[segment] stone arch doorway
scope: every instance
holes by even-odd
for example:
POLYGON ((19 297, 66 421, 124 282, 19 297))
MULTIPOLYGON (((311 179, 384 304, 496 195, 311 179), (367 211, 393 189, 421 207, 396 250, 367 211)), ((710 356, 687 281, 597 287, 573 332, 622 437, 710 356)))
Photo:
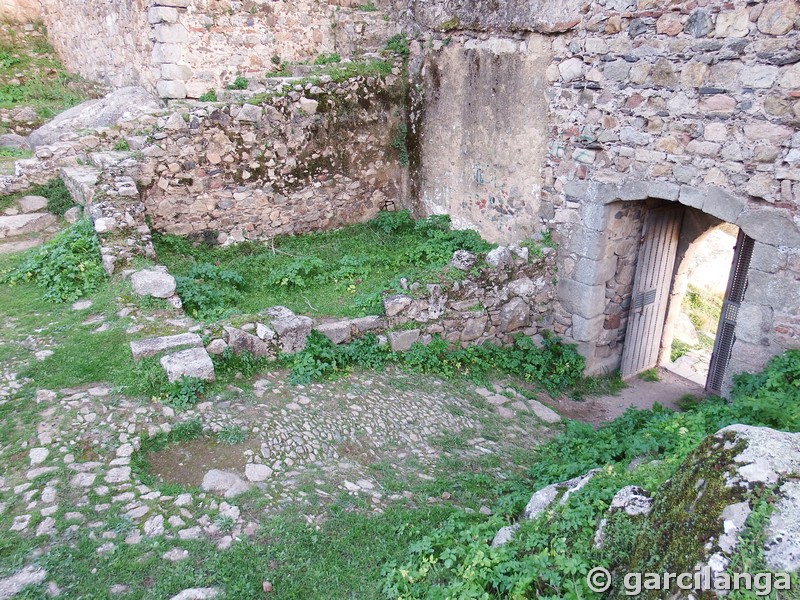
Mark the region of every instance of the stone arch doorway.
POLYGON ((588 374, 600 374, 620 369, 626 341, 627 319, 633 299, 633 287, 645 218, 650 209, 671 205, 696 209, 691 212, 734 225, 751 238, 752 262, 748 275, 750 284, 746 291, 742 288, 737 323, 731 327, 731 366, 725 370, 721 390, 724 395, 731 386, 730 373, 761 369, 770 357, 788 348, 800 347, 800 333, 795 325, 800 282, 794 273, 792 261, 800 248, 800 228, 783 209, 749 204, 746 199, 712 186, 700 188, 668 182, 642 182, 612 183, 572 181, 563 190, 566 203, 577 203, 578 218, 563 230, 559 247, 560 273, 557 291, 562 311, 558 318, 566 327, 565 337, 573 340, 586 358, 588 374))
POLYGON ((620 369, 623 377, 630 377, 655 366, 663 366, 715 393, 721 392, 733 345, 736 322, 746 286, 753 241, 736 227, 697 209, 674 203, 666 202, 645 207, 641 240, 636 257, 636 271, 631 294, 620 369), (685 347, 689 354, 672 363, 673 340, 679 325, 689 328, 696 335, 694 345, 685 347), (720 244, 728 244, 728 248, 710 251, 708 242, 716 233, 721 235, 720 244), (703 305, 684 310, 686 294, 691 290, 692 300, 702 299, 703 305), (698 331, 687 313, 696 318, 703 317, 702 330, 698 331), (690 322, 683 325, 681 317, 690 322), (720 305, 716 306, 717 294, 720 305))

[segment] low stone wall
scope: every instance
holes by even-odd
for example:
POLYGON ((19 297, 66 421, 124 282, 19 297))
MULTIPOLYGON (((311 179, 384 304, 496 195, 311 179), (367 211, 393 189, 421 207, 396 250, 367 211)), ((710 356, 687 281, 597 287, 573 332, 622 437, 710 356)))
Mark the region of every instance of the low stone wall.
POLYGON ((246 350, 256 356, 275 357, 281 352, 294 353, 305 347, 305 340, 312 330, 319 331, 335 344, 347 343, 368 333, 374 333, 394 351, 407 351, 416 341, 427 345, 436 334, 458 347, 488 343, 500 345, 513 343, 513 335, 520 333, 536 338, 543 329, 551 329, 555 287, 553 283, 555 270, 555 251, 545 247, 540 256, 530 257, 527 248, 501 247, 489 253, 485 264, 477 265, 475 256, 463 251, 457 252, 451 264, 478 273, 448 284, 410 284, 407 293, 391 295, 384 300, 385 315, 348 319, 315 321, 309 317, 296 315, 284 307, 273 307, 254 317, 241 319, 235 327, 227 323, 207 331, 209 354, 221 354, 228 346, 235 354, 246 350))
POLYGON ((220 243, 325 229, 366 220, 374 216, 387 200, 400 201, 401 172, 391 146, 401 114, 403 93, 398 69, 386 78, 358 77, 339 83, 323 78, 318 85, 294 86, 287 94, 267 100, 263 104, 225 105, 195 104, 159 120, 159 129, 142 149, 143 159, 141 180, 144 186, 144 200, 155 229, 177 235, 213 233, 220 243))

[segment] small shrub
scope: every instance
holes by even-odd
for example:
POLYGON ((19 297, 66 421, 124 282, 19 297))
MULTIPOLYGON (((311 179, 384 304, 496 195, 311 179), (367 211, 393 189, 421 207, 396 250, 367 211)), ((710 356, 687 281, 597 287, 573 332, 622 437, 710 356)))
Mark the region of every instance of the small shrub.
POLYGON ((651 368, 639 373, 638 377, 642 380, 648 382, 656 382, 660 381, 659 373, 657 368, 651 368))
POLYGON ((321 273, 325 266, 322 260, 315 257, 304 257, 299 258, 284 266, 274 270, 271 274, 268 284, 277 286, 302 288, 306 286, 313 277, 321 273))
POLYGON ((393 149, 397 151, 398 155, 398 161, 401 166, 405 167, 410 164, 410 158, 407 146, 407 126, 404 124, 399 124, 396 129, 396 132, 390 144, 393 149))
POLYGON ((0 279, 4 283, 29 281, 44 289, 44 298, 58 302, 71 302, 96 290, 107 279, 101 263, 99 244, 90 220, 82 219, 39 248, 31 251, 19 265, 0 279))
POLYGON ((228 89, 233 90, 244 90, 248 89, 249 81, 246 77, 242 76, 237 76, 233 83, 228 86, 228 89))
POLYGON ((183 376, 178 380, 172 383, 168 384, 159 397, 162 403, 173 408, 178 412, 182 412, 195 406, 205 390, 206 383, 200 379, 183 376))
POLYGON ((35 195, 46 197, 48 200, 47 211, 58 216, 63 216, 66 211, 76 205, 69 191, 61 179, 54 179, 44 184, 36 186, 28 193, 35 195))
POLYGON ((378 9, 375 5, 374 3, 370 2, 369 3, 363 4, 357 6, 356 9, 363 12, 376 12, 378 9))
POLYGON ((235 425, 225 425, 217 434, 217 440, 220 444, 229 445, 236 445, 244 443, 247 439, 248 436, 246 431, 241 426, 235 425))
POLYGON ((192 266, 185 276, 176 277, 177 291, 186 310, 195 317, 214 319, 223 315, 226 308, 234 304, 241 296, 241 292, 245 286, 245 281, 239 273, 233 270, 221 268, 210 263, 202 262, 192 266))
POLYGON ((129 151, 130 147, 129 143, 127 139, 122 138, 115 143, 112 150, 119 151, 129 151))
POLYGON ((368 223, 372 226, 388 235, 405 231, 409 231, 414 229, 414 221, 409 210, 404 209, 399 211, 381 211, 368 223))
POLYGON ((338 53, 333 52, 329 53, 322 53, 318 55, 314 62, 315 65, 324 65, 340 63, 341 61, 341 57, 338 53))
POLYGON ((216 371, 222 376, 229 377, 234 377, 239 374, 245 378, 249 379, 256 373, 262 370, 269 364, 270 360, 265 357, 256 357, 249 352, 244 351, 237 354, 232 351, 230 347, 226 347, 222 354, 213 358, 216 371))
POLYGON ((214 524, 221 533, 226 534, 233 530, 235 525, 235 521, 232 517, 228 515, 223 515, 225 516, 220 516, 215 519, 214 524))
POLYGON ((410 50, 408 37, 404 34, 396 34, 387 40, 385 49, 390 52, 398 55, 404 58, 408 58, 410 54, 410 50))
POLYGON ((198 100, 202 102, 216 102, 218 99, 217 94, 215 90, 210 90, 199 96, 198 100))

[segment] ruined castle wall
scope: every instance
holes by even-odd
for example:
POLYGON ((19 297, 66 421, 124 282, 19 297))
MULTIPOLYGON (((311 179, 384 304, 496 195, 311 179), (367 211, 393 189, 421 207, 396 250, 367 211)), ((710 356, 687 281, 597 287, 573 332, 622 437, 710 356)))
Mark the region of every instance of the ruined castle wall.
MULTIPOLYGON (((559 245, 559 293, 562 309, 556 316, 556 328, 579 343, 593 372, 618 368, 625 335, 625 320, 638 250, 637 231, 644 216, 635 214, 649 201, 678 202, 738 226, 757 242, 730 371, 761 368, 769 356, 800 345, 800 272, 797 265, 800 240, 800 55, 797 51, 799 6, 794 0, 753 3, 658 3, 651 0, 606 0, 576 11, 574 21, 537 22, 513 2, 499 2, 470 18, 463 2, 455 8, 439 2, 421 13, 431 35, 467 54, 467 45, 486 43, 517 45, 517 60, 522 60, 523 38, 536 39, 538 32, 547 31, 545 81, 545 160, 541 173, 541 194, 530 199, 533 218, 523 209, 523 217, 532 226, 551 228, 559 245)), ((469 224, 492 238, 515 235, 480 220, 492 213, 455 202, 448 204, 455 223, 469 224)), ((505 141, 515 137, 498 131, 498 136, 477 141, 469 151, 451 152, 450 171, 460 171, 459 155, 469 159, 503 152, 505 141)), ((512 85, 504 90, 469 89, 472 96, 498 91, 494 103, 525 112, 512 85)), ((455 110, 449 123, 438 123, 438 129, 458 134, 475 126, 463 112, 455 110)), ((423 165, 419 195, 421 207, 432 210, 427 198, 438 189, 426 179, 423 165)), ((524 75, 516 81, 516 88, 537 87, 536 78, 524 75)), ((420 63, 425 67, 436 58, 436 41, 420 63)), ((434 88, 432 78, 425 76, 425 94, 434 88)), ((510 183, 527 174, 523 171, 508 178, 510 183)), ((443 110, 435 118, 447 118, 443 110)))
POLYGON ((399 203, 401 170, 391 143, 397 128, 402 90, 399 76, 390 75, 386 79, 359 77, 340 83, 330 82, 291 91, 288 95, 267 100, 263 104, 225 105, 199 104, 160 120, 161 128, 141 150, 145 158, 142 177, 147 211, 156 230, 182 235, 203 235, 222 243, 326 229, 369 219, 390 200, 399 203))
POLYGON ((78 73, 89 79, 117 87, 154 83, 149 74, 152 45, 147 15, 150 0, 129 0, 122 2, 102 0, 41 0, 42 18, 48 30, 48 37, 68 70, 78 73))
MULTIPOLYGON (((386 20, 380 10, 362 11, 349 1, 298 0, 293 2, 209 0, 132 0, 124 2, 109 2, 105 0, 41 0, 41 16, 48 28, 49 37, 68 69, 91 79, 115 86, 142 85, 166 98, 196 98, 204 93, 230 85, 238 75, 260 80, 283 62, 312 61, 321 52, 338 52, 344 57, 380 49, 397 27, 386 20)), ((2 10, 23 19, 32 18, 28 0, 3 0, 2 10)))
POLYGON ((414 179, 421 210, 427 213, 449 213, 456 227, 477 229, 487 239, 498 242, 524 240, 540 228, 538 217, 547 134, 547 113, 544 72, 549 62, 547 45, 543 38, 535 36, 527 40, 498 39, 468 40, 463 43, 436 43, 426 57, 420 73, 421 91, 416 97, 411 129, 411 138, 414 179))

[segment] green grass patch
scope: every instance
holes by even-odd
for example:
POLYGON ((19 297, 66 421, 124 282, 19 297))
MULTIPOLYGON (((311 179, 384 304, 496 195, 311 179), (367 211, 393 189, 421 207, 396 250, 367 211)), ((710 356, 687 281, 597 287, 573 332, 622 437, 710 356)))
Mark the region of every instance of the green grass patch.
POLYGON ((5 26, 0 29, 0 108, 14 108, 20 106, 30 106, 35 109, 39 118, 44 120, 97 94, 97 86, 67 72, 47 40, 43 26, 32 32, 25 32, 18 28, 5 26))
MULTIPOLYGON (((619 580, 634 553, 643 549, 648 560, 659 561, 665 558, 652 551, 660 540, 644 545, 654 534, 643 526, 648 520, 633 521, 621 512, 608 522, 604 548, 594 549, 593 536, 615 493, 625 485, 638 485, 652 494, 669 480, 680 481, 684 459, 701 445, 707 436, 732 423, 742 423, 791 431, 800 431, 800 350, 792 350, 773 358, 761 374, 738 376, 731 403, 718 398, 683 404, 690 410, 675 413, 657 405, 649 411, 631 409, 612 422, 593 430, 592 425, 569 421, 563 433, 533 451, 525 478, 509 484, 509 492, 495 506, 494 515, 478 523, 456 515, 432 532, 421 534, 409 545, 406 559, 388 567, 383 592, 387 598, 599 598, 587 588, 585 576, 592 567, 602 566, 616 572, 619 580), (581 475, 593 468, 603 469, 592 481, 563 504, 557 503, 534 521, 523 522, 513 541, 497 549, 488 545, 497 530, 519 514, 534 490, 581 475), (628 467, 634 459, 645 462, 635 470, 628 467)), ((770 513, 765 503, 756 504, 731 565, 739 570, 763 570, 763 537, 760 532, 770 513)), ((698 552, 697 547, 686 547, 686 553, 698 552)), ((702 515, 692 515, 692 522, 702 519, 702 515)), ((719 468, 708 477, 719 476, 719 468)))
POLYGON ((233 314, 254 314, 274 305, 284 305, 297 312, 319 316, 361 316, 382 313, 382 293, 399 289, 399 279, 404 276, 410 281, 439 282, 444 275, 443 270, 455 250, 464 249, 483 254, 493 247, 471 230, 450 230, 449 217, 437 216, 414 222, 407 211, 380 213, 373 221, 336 230, 292 236, 280 236, 267 243, 249 242, 223 248, 196 243, 174 236, 154 235, 154 242, 160 259, 178 279, 178 291, 189 313, 200 319, 212 320, 233 314))

